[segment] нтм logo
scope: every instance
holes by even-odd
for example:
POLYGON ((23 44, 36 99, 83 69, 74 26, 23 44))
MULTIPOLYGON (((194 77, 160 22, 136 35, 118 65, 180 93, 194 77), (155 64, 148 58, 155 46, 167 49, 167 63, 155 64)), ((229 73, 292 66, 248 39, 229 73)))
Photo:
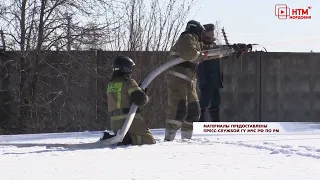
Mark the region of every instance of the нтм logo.
POLYGON ((289 8, 286 4, 276 4, 275 7, 275 16, 277 16, 279 20, 280 19, 311 19, 311 16, 309 16, 309 11, 313 8, 310 6, 304 9, 302 8, 297 8, 293 9, 289 8))

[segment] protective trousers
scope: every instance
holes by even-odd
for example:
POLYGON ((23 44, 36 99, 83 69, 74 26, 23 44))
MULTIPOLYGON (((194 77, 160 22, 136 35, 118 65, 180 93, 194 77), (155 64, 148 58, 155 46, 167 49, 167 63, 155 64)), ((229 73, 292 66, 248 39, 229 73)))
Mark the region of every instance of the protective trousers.
MULTIPOLYGON (((136 114, 136 115, 122 143, 119 144, 124 145, 130 145, 128 144, 134 145, 153 144, 157 143, 156 142, 151 132, 147 126, 146 125, 141 115, 140 114, 136 114)), ((122 128, 122 126, 124 123, 125 119, 123 119, 119 120, 111 121, 111 129, 114 131, 115 135, 117 131, 122 128)))
POLYGON ((193 131, 193 122, 198 122, 200 115, 200 107, 197 93, 196 89, 196 85, 195 81, 191 78, 180 73, 174 71, 170 71, 167 77, 168 99, 168 106, 166 124, 166 130, 165 141, 172 141, 175 137, 177 130, 181 129, 181 138, 186 139, 191 139, 193 131))

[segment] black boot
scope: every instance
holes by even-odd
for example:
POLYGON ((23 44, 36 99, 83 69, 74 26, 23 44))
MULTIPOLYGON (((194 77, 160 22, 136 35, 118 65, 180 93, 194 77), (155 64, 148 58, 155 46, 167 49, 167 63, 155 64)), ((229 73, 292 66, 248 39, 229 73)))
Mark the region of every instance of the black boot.
POLYGON ((219 108, 217 109, 209 109, 209 113, 211 118, 211 122, 220 122, 220 115, 219 108))
POLYGON ((98 140, 101 141, 114 137, 116 135, 112 135, 107 132, 103 132, 103 136, 98 140))
MULTIPOLYGON (((132 140, 128 134, 126 134, 122 142, 117 143, 117 146, 129 145, 132 144, 132 140)), ((103 136, 99 139, 99 141, 103 141, 111 138, 117 136, 115 135, 111 135, 111 134, 107 132, 103 132, 103 136)))
POLYGON ((121 146, 131 145, 132 144, 132 140, 131 137, 127 134, 126 134, 122 142, 120 142, 116 145, 121 146))
POLYGON ((206 122, 204 121, 205 119, 205 113, 206 109, 204 108, 202 108, 201 111, 199 122, 206 122))

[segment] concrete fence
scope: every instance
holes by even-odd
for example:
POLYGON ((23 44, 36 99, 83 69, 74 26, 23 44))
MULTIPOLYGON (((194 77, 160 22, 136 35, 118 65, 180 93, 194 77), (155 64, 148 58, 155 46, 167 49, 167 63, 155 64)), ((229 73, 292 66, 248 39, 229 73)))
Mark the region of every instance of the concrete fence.
POLYGON ((234 57, 222 60, 222 66, 225 76, 225 87, 222 91, 222 121, 261 121, 266 122, 271 121, 275 122, 294 121, 303 121, 305 122, 320 121, 320 53, 289 53, 273 52, 269 53, 263 52, 255 52, 245 56, 238 61, 234 57))
MULTIPOLYGON (((44 52, 39 56, 32 52, 25 53, 13 52, 6 52, 0 56, 0 133, 20 133, 57 132, 91 130, 102 130, 107 128, 109 124, 109 119, 107 111, 107 102, 105 94, 105 87, 111 75, 111 66, 113 58, 120 54, 130 56, 138 63, 133 76, 140 82, 154 69, 168 60, 167 52, 107 52, 103 51, 61 52, 51 52, 44 52)), ((222 96, 221 115, 222 121, 320 121, 320 53, 280 53, 252 52, 239 59, 232 56, 220 60, 224 74, 224 87, 221 91, 222 96)), ((142 109, 143 114, 149 126, 153 128, 164 127, 167 98, 165 73, 152 82, 148 90, 151 100, 150 104, 142 109)))

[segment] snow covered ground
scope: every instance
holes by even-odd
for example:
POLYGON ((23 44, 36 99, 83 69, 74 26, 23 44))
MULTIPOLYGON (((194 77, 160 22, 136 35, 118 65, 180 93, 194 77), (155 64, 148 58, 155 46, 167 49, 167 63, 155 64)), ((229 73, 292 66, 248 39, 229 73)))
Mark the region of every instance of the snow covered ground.
MULTIPOLYGON (((242 180, 320 180, 320 135, 279 135, 234 135, 196 136, 190 141, 180 141, 180 134, 177 135, 178 139, 173 142, 163 142, 164 129, 157 129, 152 131, 159 142, 155 145, 134 146, 113 148, 87 149, 75 149, 71 150, 60 148, 32 147, 20 148, 12 146, 0 146, 0 180, 7 180, 152 180, 156 179, 167 180, 212 180, 216 179, 223 180, 229 180, 233 179, 242 180)), ((28 135, 0 136, 0 143, 71 143, 96 141, 102 132, 84 132, 82 133, 40 134, 28 135)), ((320 131, 309 127, 300 128, 299 131, 320 131)), ((293 127, 289 128, 294 131, 293 127)))

